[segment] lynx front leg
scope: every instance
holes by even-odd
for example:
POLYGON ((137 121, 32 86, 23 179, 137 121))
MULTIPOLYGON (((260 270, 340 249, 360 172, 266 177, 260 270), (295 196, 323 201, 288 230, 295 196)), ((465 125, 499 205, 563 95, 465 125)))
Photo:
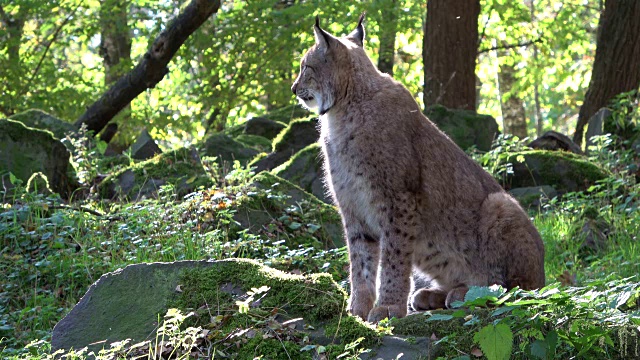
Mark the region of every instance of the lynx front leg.
POLYGON ((413 247, 417 236, 418 220, 414 196, 410 194, 396 194, 380 222, 383 233, 381 241, 380 268, 377 306, 370 311, 368 318, 369 322, 375 323, 385 318, 395 317, 400 318, 406 316, 408 299, 411 285, 413 247))
POLYGON ((350 260, 350 273, 351 295, 349 301, 349 311, 354 315, 366 320, 368 315, 374 304, 376 293, 376 280, 379 261, 379 240, 358 229, 351 229, 347 228, 349 254, 350 260))

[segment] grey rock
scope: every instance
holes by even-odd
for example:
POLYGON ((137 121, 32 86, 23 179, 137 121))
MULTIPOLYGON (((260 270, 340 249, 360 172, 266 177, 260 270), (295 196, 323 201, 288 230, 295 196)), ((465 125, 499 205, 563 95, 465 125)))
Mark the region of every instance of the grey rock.
POLYGON ((551 186, 547 185, 540 186, 536 186, 518 188, 514 188, 508 191, 513 197, 517 199, 524 208, 539 208, 542 204, 542 200, 551 199, 559 195, 558 194, 557 190, 551 186))
POLYGON ((555 131, 548 131, 538 138, 528 144, 527 146, 534 149, 557 151, 565 151, 572 152, 578 154, 583 154, 583 153, 579 146, 572 141, 569 137, 565 135, 555 131))
POLYGON ((144 160, 149 159, 153 157, 158 154, 162 153, 162 151, 151 136, 145 128, 140 134, 133 145, 132 144, 130 148, 131 152, 131 158, 138 160, 144 160))
POLYGON ((74 125, 70 123, 57 118, 41 110, 36 109, 32 109, 24 112, 12 115, 9 119, 21 122, 28 127, 37 129, 50 131, 58 139, 63 139, 69 133, 73 133, 77 130, 74 125))
POLYGON ((280 122, 272 120, 262 117, 255 117, 245 122, 243 133, 251 135, 256 135, 264 137, 268 139, 272 140, 287 126, 280 122))
POLYGON ((304 119, 292 121, 289 125, 274 141, 273 147, 274 151, 267 156, 251 164, 256 167, 258 172, 265 170, 271 170, 284 163, 296 153, 306 147, 318 141, 319 135, 317 126, 318 120, 316 117, 311 119, 304 119))
POLYGON ((316 143, 304 148, 297 153, 287 162, 273 170, 272 173, 286 179, 299 186, 306 191, 313 194, 319 199, 327 203, 333 203, 324 186, 324 174, 322 168, 322 162, 320 156, 320 145, 316 143))
POLYGON ((449 109, 440 105, 435 105, 425 109, 425 115, 453 140, 458 146, 465 150, 475 145, 479 150, 486 151, 490 150, 494 139, 499 134, 498 125, 494 118, 488 115, 484 115, 478 114, 472 111, 455 109, 449 109))
POLYGON ((612 116, 612 111, 607 108, 601 108, 588 120, 587 131, 585 137, 587 141, 586 145, 587 153, 589 148, 589 147, 595 145, 591 137, 599 136, 604 134, 604 125, 608 118, 612 116))
POLYGON ((398 359, 399 355, 401 360, 410 360, 427 359, 433 357, 431 342, 428 338, 424 337, 385 336, 382 339, 382 344, 368 353, 361 355, 359 359, 374 360, 379 360, 398 359))
POLYGON ((72 348, 77 350, 87 347, 93 352, 108 347, 113 342, 131 338, 134 343, 153 338, 159 320, 167 309, 167 302, 176 292, 181 271, 190 268, 202 268, 215 266, 216 262, 202 261, 182 261, 171 263, 134 264, 104 275, 92 285, 78 303, 54 328, 51 342, 52 352, 61 349, 68 350, 72 348))
POLYGON ((258 154, 258 151, 247 146, 225 134, 212 134, 206 138, 204 143, 201 147, 201 153, 206 156, 215 156, 220 163, 233 163, 234 160, 237 160, 244 165, 251 160, 254 156, 258 154))
MULTIPOLYGON (((70 154, 62 143, 52 136, 51 132, 27 127, 21 122, 10 120, 0 119, 0 173, 2 186, 6 188, 12 188, 9 175, 11 173, 26 184, 30 177, 36 172, 40 172, 46 176, 51 190, 66 198, 77 186, 74 179, 73 170, 69 162, 70 154)), ((44 183, 37 182, 39 189, 44 189, 44 183)))

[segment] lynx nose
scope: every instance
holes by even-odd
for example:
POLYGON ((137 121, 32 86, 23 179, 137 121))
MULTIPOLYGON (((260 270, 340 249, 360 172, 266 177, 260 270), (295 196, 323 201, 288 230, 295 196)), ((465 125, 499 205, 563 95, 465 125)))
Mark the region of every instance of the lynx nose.
POLYGON ((294 95, 297 95, 296 89, 297 91, 297 82, 294 82, 294 83, 291 88, 291 92, 292 91, 294 95))

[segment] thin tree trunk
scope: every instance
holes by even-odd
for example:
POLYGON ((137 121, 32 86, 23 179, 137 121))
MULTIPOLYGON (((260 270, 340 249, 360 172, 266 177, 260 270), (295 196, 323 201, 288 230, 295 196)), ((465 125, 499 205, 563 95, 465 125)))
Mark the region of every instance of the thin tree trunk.
POLYGON ((523 102, 519 97, 512 93, 516 81, 516 70, 513 58, 508 58, 510 51, 508 50, 498 51, 500 64, 498 76, 499 89, 501 104, 501 109, 504 125, 504 133, 511 134, 517 136, 521 139, 527 138, 527 127, 525 110, 523 102))
POLYGON ((478 16, 480 12, 480 0, 428 0, 427 5, 427 10, 423 44, 423 57, 425 77, 424 102, 426 106, 440 104, 452 108, 475 110, 476 102, 475 79, 475 71, 478 41, 478 16))
POLYGON ((378 64, 378 69, 382 72, 393 76, 395 48, 395 44, 397 29, 397 22, 398 18, 397 10, 398 4, 397 0, 388 0, 383 8, 381 16, 381 21, 379 25, 380 29, 380 40, 378 64))
MULTIPOLYGON (((1 5, 0 7, 0 22, 6 30, 7 36, 7 40, 6 47, 8 55, 8 67, 4 70, 8 72, 10 78, 19 79, 24 78, 21 69, 20 48, 27 12, 25 7, 21 7, 16 14, 12 15, 5 12, 1 5)), ((16 105, 11 103, 7 104, 0 104, 0 108, 5 115, 12 115, 16 110, 16 105)), ((6 93, 12 93, 17 89, 5 89, 6 93)), ((7 87, 7 83, 0 87, 0 90, 7 87)))
POLYGON ((102 130, 115 115, 126 106, 138 95, 147 89, 152 88, 163 79, 168 72, 167 65, 180 47, 191 34, 214 13, 218 11, 220 4, 220 0, 193 0, 155 40, 153 44, 134 69, 122 77, 74 123, 78 127, 85 123, 88 129, 96 134, 102 130))
POLYGON ((103 58, 103 62, 105 70, 105 85, 110 85, 130 70, 131 64, 130 54, 131 52, 131 39, 128 24, 127 9, 129 5, 129 0, 105 0, 101 3, 100 14, 101 36, 100 53, 103 58))
POLYGON ((590 118, 602 107, 606 107, 615 96, 621 93, 637 89, 640 84, 640 0, 606 0, 604 10, 601 16, 599 25, 595 58, 589 87, 586 93, 584 102, 580 109, 576 130, 573 139, 576 144, 581 145, 583 138, 584 128, 590 118))

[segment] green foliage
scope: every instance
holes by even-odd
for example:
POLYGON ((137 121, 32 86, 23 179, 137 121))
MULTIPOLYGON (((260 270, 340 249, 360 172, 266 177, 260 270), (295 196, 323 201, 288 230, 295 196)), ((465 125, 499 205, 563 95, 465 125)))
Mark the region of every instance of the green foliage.
POLYGON ((513 335, 508 325, 498 323, 497 325, 491 324, 486 326, 474 335, 474 341, 479 344, 485 356, 490 360, 496 360, 507 359, 510 357, 512 348, 513 335))

